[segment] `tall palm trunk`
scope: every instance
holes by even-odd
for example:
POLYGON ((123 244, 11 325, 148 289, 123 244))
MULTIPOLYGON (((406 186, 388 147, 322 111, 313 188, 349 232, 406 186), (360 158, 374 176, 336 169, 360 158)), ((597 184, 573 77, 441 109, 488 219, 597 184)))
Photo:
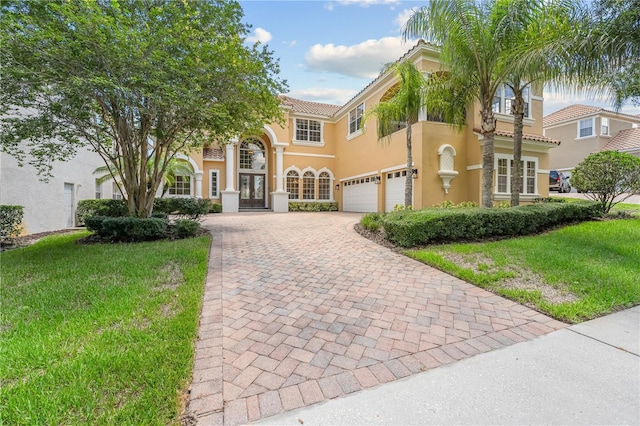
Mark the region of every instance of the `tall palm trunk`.
POLYGON ((512 110, 514 115, 514 125, 513 148, 514 152, 513 157, 513 166, 511 172, 511 206, 518 206, 520 202, 519 196, 522 191, 522 176, 523 172, 521 162, 523 129, 524 109, 523 89, 518 85, 514 85, 513 89, 514 93, 514 102, 512 106, 512 110))
POLYGON ((494 139, 496 126, 496 122, 491 105, 491 100, 484 105, 481 112, 483 141, 482 150, 482 207, 489 208, 493 207, 493 185, 494 163, 494 139))
POLYGON ((412 205, 412 190, 413 186, 412 163, 412 126, 410 121, 406 121, 406 134, 407 156, 407 170, 405 182, 405 209, 412 205))

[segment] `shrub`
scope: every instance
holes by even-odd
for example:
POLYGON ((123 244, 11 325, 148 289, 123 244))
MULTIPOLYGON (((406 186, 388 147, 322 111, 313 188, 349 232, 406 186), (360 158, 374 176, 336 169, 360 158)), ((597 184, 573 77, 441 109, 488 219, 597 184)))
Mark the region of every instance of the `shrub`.
POLYGON ((175 215, 185 219, 198 220, 201 215, 208 214, 211 208, 212 203, 209 199, 187 198, 156 198, 154 201, 154 212, 161 212, 167 215, 175 215))
POLYGON ((94 232, 100 237, 113 242, 128 242, 147 241, 167 238, 168 221, 160 218, 113 217, 95 216, 87 218, 86 223, 88 229, 94 232))
POLYGON ((533 198, 532 203, 536 204, 543 203, 566 203, 567 199, 566 198, 556 197, 541 197, 537 198, 533 198))
POLYGON ((123 200, 105 199, 87 199, 78 201, 77 212, 78 222, 81 224, 85 224, 86 217, 95 216, 117 217, 128 216, 128 210, 127 206, 123 200))
POLYGON ((366 213, 362 218, 360 224, 366 229, 371 231, 375 231, 379 230, 382 226, 382 220, 385 214, 377 213, 366 213))
POLYGON ((22 206, 14 205, 0 205, 0 244, 10 243, 12 239, 20 234, 21 230, 21 225, 24 211, 22 206))
POLYGON ((587 197, 599 203, 603 213, 608 213, 613 206, 634 194, 640 193, 640 158, 627 153, 612 151, 602 151, 588 156, 575 167, 571 175, 571 182, 578 191, 586 193, 587 197))
POLYGON ((174 232, 176 237, 182 239, 186 238, 195 237, 200 229, 200 224, 198 221, 186 219, 179 219, 174 221, 174 232))
POLYGON ((304 211, 311 211, 315 212, 326 211, 338 211, 338 206, 336 202, 289 202, 289 212, 304 211))
POLYGON ((491 209, 471 208, 447 209, 426 209, 413 212, 409 211, 401 211, 388 214, 382 220, 382 225, 389 240, 403 247, 412 247, 432 243, 449 242, 465 240, 480 240, 488 238, 518 236, 542 231, 561 224, 587 220, 599 216, 599 206, 592 202, 581 201, 573 203, 550 203, 526 205, 510 208, 491 209))
POLYGON ((465 208, 478 207, 480 206, 476 203, 472 201, 465 201, 461 202, 456 205, 450 200, 446 200, 442 202, 443 203, 433 205, 434 208, 465 208))
POLYGON ((211 203, 211 206, 209 210, 209 213, 221 213, 222 211, 222 205, 219 203, 211 203))

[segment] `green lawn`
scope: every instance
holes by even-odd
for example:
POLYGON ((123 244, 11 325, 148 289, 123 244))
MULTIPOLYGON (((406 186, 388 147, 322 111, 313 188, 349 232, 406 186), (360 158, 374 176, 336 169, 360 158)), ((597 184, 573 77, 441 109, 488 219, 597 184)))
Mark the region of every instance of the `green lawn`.
POLYGON ((75 244, 78 238, 87 233, 48 237, 28 247, 1 253, 0 366, 1 391, 0 406, 0 424, 23 425, 92 424, 179 424, 180 398, 190 381, 197 327, 207 266, 210 237, 183 240, 133 244, 93 245, 75 244))
POLYGON ((458 244, 435 246, 420 250, 407 251, 408 255, 485 288, 520 302, 527 304, 560 320, 574 323, 640 304, 640 219, 626 219, 588 222, 560 229, 540 235, 486 243, 458 244))

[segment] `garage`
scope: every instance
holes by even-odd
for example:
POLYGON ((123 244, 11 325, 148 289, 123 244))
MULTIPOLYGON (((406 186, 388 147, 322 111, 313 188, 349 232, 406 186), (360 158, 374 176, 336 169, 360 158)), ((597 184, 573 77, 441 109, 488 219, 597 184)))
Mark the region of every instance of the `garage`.
POLYGON ((343 211, 348 212, 376 212, 378 203, 377 187, 374 175, 369 177, 348 180, 343 182, 344 193, 343 194, 343 211))
POLYGON ((395 205, 405 205, 405 182, 407 173, 406 170, 391 172, 386 173, 385 186, 385 211, 388 212, 393 211, 395 205))

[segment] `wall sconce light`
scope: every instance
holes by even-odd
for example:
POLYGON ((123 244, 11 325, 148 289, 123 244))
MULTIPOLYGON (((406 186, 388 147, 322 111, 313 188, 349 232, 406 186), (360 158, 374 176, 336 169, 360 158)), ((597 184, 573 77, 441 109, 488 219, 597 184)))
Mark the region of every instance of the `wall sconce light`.
POLYGON ((418 169, 412 169, 412 177, 413 179, 417 179, 418 177, 418 169))
POLYGON ((381 184, 381 177, 379 176, 375 176, 373 179, 374 183, 377 184, 381 184))
POLYGON ((336 184, 335 186, 335 190, 338 191, 340 188, 340 184, 336 184))

